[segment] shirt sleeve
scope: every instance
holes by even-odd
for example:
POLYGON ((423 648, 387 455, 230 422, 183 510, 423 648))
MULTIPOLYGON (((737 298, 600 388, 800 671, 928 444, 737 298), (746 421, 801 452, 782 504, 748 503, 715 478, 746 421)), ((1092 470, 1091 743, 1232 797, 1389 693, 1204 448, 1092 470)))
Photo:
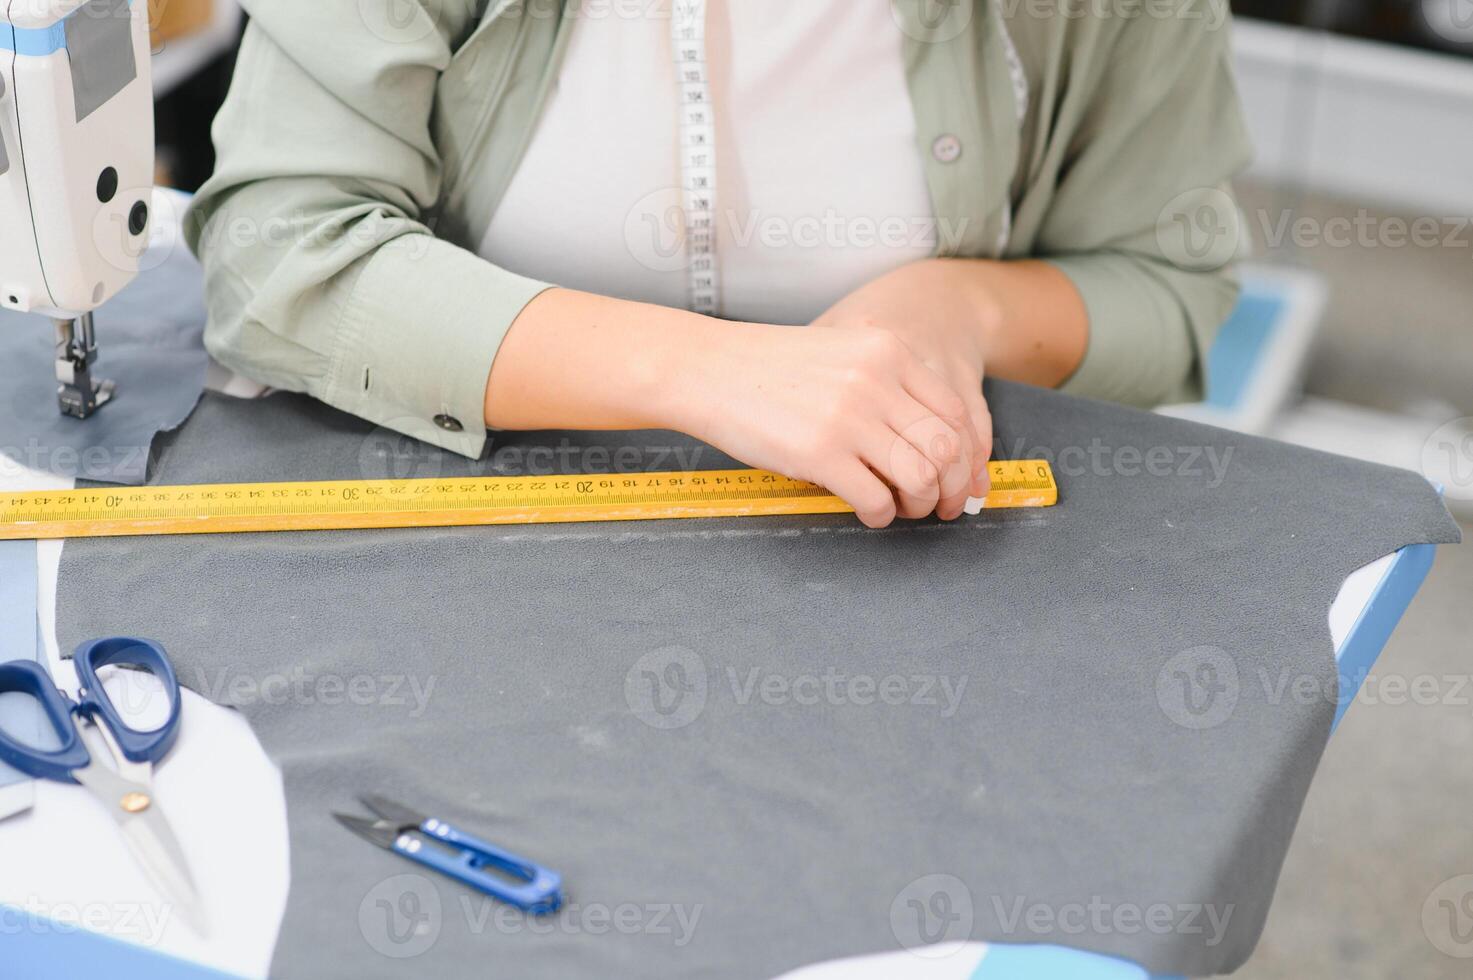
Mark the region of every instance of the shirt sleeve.
POLYGON ((355 415, 472 457, 480 454, 485 443, 484 397, 494 357, 516 316, 547 284, 516 275, 434 235, 426 220, 441 195, 444 170, 430 131, 439 76, 450 65, 454 44, 471 29, 474 4, 397 4, 395 0, 311 4, 296 0, 245 0, 250 17, 231 92, 215 125, 218 169, 197 197, 186 224, 188 239, 204 265, 209 315, 205 345, 219 362, 266 385, 306 393, 355 415))
POLYGON ((1173 17, 1144 7, 1122 24, 1097 65, 1081 73, 1088 98, 1037 245, 1041 255, 1058 266, 1079 289, 1090 317, 1090 339, 1085 360, 1063 387, 1066 392, 1142 406, 1201 399, 1205 388, 1204 356, 1240 294, 1232 263, 1246 253, 1245 224, 1228 182, 1251 160, 1251 147, 1231 69, 1229 20, 1214 23, 1202 13, 1212 4, 1172 4, 1173 17))

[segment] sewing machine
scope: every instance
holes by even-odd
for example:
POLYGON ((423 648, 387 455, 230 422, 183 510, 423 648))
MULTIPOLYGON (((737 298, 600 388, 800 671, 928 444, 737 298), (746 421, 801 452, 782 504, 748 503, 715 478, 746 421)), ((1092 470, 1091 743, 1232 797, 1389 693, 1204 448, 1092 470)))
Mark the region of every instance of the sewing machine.
POLYGON ((148 244, 154 168, 154 139, 148 6, 145 0, 3 0, 0 4, 0 307, 52 318, 57 332, 56 368, 61 412, 83 420, 115 396, 113 383, 92 377, 97 351, 93 313, 135 278, 148 244))

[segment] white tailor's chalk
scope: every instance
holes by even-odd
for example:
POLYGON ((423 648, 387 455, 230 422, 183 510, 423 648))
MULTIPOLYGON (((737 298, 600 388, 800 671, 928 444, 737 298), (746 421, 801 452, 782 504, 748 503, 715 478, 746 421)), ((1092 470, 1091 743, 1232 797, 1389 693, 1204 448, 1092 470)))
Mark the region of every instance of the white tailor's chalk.
POLYGON ((986 498, 969 498, 964 509, 968 515, 975 516, 979 515, 987 506, 986 498))

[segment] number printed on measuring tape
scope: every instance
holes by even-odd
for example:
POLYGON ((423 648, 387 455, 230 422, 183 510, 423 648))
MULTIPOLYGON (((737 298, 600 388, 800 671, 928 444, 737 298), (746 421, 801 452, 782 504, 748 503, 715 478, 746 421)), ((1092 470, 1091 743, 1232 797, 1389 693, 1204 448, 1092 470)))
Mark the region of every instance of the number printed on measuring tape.
POLYGON ((672 39, 678 88, 678 121, 684 234, 688 263, 688 298, 691 311, 705 315, 720 315, 720 276, 717 246, 717 200, 716 135, 706 42, 707 8, 705 0, 672 0, 672 39))

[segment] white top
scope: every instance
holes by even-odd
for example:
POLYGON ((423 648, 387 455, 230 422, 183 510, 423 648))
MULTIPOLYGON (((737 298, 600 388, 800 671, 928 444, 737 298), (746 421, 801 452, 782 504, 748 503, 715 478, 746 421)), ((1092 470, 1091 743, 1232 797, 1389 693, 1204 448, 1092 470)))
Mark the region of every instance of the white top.
MULTIPOLYGON (((902 33, 885 0, 708 0, 707 41, 717 145, 717 251, 722 280, 722 314, 732 319, 797 324, 809 322, 850 291, 900 265, 932 255, 937 236, 904 70, 902 33)), ((504 268, 566 287, 673 307, 688 307, 687 264, 682 232, 677 96, 669 4, 587 3, 573 29, 557 84, 479 251, 504 268)))

